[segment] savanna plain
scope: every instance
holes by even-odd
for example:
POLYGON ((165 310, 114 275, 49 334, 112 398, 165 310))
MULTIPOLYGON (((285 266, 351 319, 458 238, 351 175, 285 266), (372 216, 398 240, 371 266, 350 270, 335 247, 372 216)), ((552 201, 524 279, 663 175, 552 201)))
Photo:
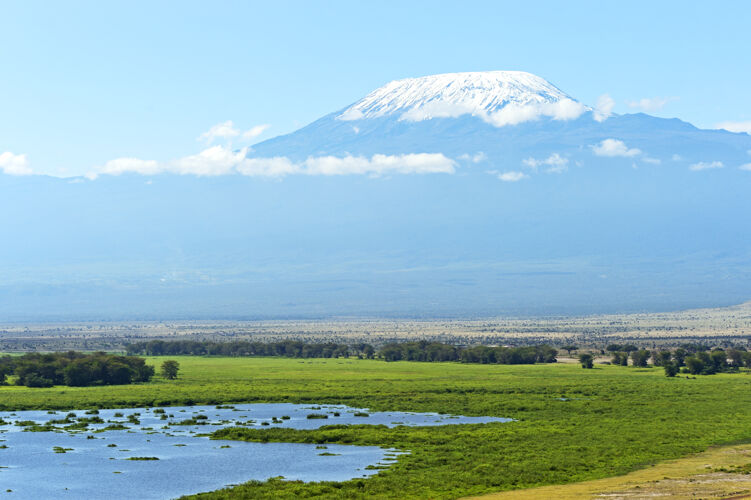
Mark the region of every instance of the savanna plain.
POLYGON ((590 370, 576 363, 553 363, 530 365, 469 364, 454 362, 410 362, 347 358, 309 359, 172 356, 147 358, 147 363, 159 367, 167 358, 179 361, 180 373, 175 381, 156 376, 151 382, 124 386, 31 388, 16 386, 0 386, 0 410, 42 409, 47 410, 268 402, 341 404, 378 411, 432 412, 472 416, 512 417, 513 422, 425 427, 387 427, 366 424, 350 426, 330 425, 316 430, 231 428, 214 431, 212 438, 261 442, 373 445, 404 451, 393 464, 370 478, 338 482, 296 482, 281 478, 251 482, 199 495, 195 498, 294 498, 314 496, 337 498, 456 498, 504 491, 533 498, 638 498, 655 496, 649 488, 662 488, 666 498, 696 498, 696 485, 715 482, 700 498, 721 498, 749 494, 751 426, 751 373, 746 367, 735 373, 668 377, 660 367, 627 367, 598 363, 590 370), (696 483, 684 493, 667 483, 677 480, 696 483), (674 460, 692 460, 693 467, 664 467, 674 460), (627 478, 619 482, 596 483, 614 477, 627 478), (635 480, 631 475, 647 471, 653 472, 635 480))

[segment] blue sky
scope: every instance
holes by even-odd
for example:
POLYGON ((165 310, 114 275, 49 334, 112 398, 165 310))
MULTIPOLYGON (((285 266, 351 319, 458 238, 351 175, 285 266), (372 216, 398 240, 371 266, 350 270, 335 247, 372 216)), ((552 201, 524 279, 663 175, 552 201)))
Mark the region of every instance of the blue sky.
POLYGON ((522 70, 542 76, 584 103, 593 104, 601 94, 609 94, 616 102, 615 112, 624 113, 645 109, 654 115, 679 117, 704 128, 721 122, 751 122, 750 5, 746 2, 535 2, 534 7, 522 2, 217 2, 63 2, 3 1, 0 8, 0 152, 26 155, 33 172, 67 176, 82 174, 115 158, 134 157, 162 161, 196 153, 204 147, 198 138, 214 125, 231 119, 242 131, 263 124, 271 125, 256 140, 289 132, 327 113, 340 109, 390 80, 436 73, 501 69, 522 70))

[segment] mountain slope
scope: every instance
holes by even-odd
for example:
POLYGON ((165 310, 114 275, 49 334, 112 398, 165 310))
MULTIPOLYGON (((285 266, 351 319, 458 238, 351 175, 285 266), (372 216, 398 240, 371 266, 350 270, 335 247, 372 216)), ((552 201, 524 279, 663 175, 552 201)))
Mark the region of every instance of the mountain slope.
POLYGON ((697 128, 686 122, 641 114, 602 116, 536 76, 495 74, 456 74, 394 83, 295 132, 254 145, 248 159, 285 158, 285 162, 336 163, 337 169, 299 169, 285 175, 196 177, 167 174, 102 176, 95 180, 0 176, 0 319, 315 317, 336 315, 421 316, 535 315, 664 310, 740 303, 751 298, 751 171, 739 168, 751 162, 751 136, 697 128), (421 153, 444 156, 451 168, 366 170, 362 163, 397 166, 421 153))

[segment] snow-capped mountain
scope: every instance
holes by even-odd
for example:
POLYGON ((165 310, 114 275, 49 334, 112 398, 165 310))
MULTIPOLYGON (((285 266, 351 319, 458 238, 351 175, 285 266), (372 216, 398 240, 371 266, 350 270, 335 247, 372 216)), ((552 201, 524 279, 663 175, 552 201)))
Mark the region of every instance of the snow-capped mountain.
POLYGON ((566 314, 671 309, 740 303, 751 297, 751 135, 700 129, 684 121, 639 114, 614 115, 579 102, 540 77, 520 72, 452 73, 392 82, 294 132, 256 144, 247 154, 227 151, 235 173, 211 177, 165 174, 102 176, 94 181, 0 175, 0 318, 38 318, 42 310, 50 318, 280 317, 363 316, 490 316, 502 314, 566 314))
MULTIPOLYGON (((454 73, 393 81, 375 90, 360 100, 342 109, 329 114, 294 132, 256 144, 248 156, 252 158, 287 158, 295 163, 314 158, 371 157, 375 155, 441 154, 460 165, 468 158, 474 159, 475 171, 498 170, 530 173, 529 166, 556 157, 568 165, 590 166, 625 162, 643 166, 660 164, 688 170, 692 165, 719 162, 734 169, 749 162, 751 139, 748 135, 719 130, 701 130, 681 120, 654 117, 643 113, 619 115, 581 103, 541 77, 518 71, 492 71, 488 72, 454 73)), ((558 165, 557 173, 563 172, 562 165, 558 165)))
POLYGON ((350 121, 388 116, 396 116, 399 120, 418 121, 435 118, 456 117, 467 114, 484 118, 491 122, 502 122, 504 108, 525 108, 552 115, 581 113, 585 110, 583 106, 544 79, 529 73, 517 71, 490 71, 484 72, 450 73, 393 81, 377 89, 336 116, 338 120, 350 121))

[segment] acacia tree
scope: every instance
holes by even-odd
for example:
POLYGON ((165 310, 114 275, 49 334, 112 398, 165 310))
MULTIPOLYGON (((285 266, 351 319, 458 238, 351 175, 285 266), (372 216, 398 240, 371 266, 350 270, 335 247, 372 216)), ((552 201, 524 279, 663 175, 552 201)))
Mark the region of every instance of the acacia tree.
POLYGON ((574 351, 578 349, 578 346, 574 345, 566 345, 561 348, 567 351, 570 356, 572 350, 573 351, 574 351))
POLYGON ((176 378, 179 370, 179 362, 172 360, 167 360, 162 363, 161 368, 161 373, 163 377, 169 380, 172 380, 176 378))
POLYGON ((593 367, 593 359, 594 359, 592 355, 587 353, 584 353, 579 355, 579 360, 583 368, 588 369, 592 369, 593 367))

